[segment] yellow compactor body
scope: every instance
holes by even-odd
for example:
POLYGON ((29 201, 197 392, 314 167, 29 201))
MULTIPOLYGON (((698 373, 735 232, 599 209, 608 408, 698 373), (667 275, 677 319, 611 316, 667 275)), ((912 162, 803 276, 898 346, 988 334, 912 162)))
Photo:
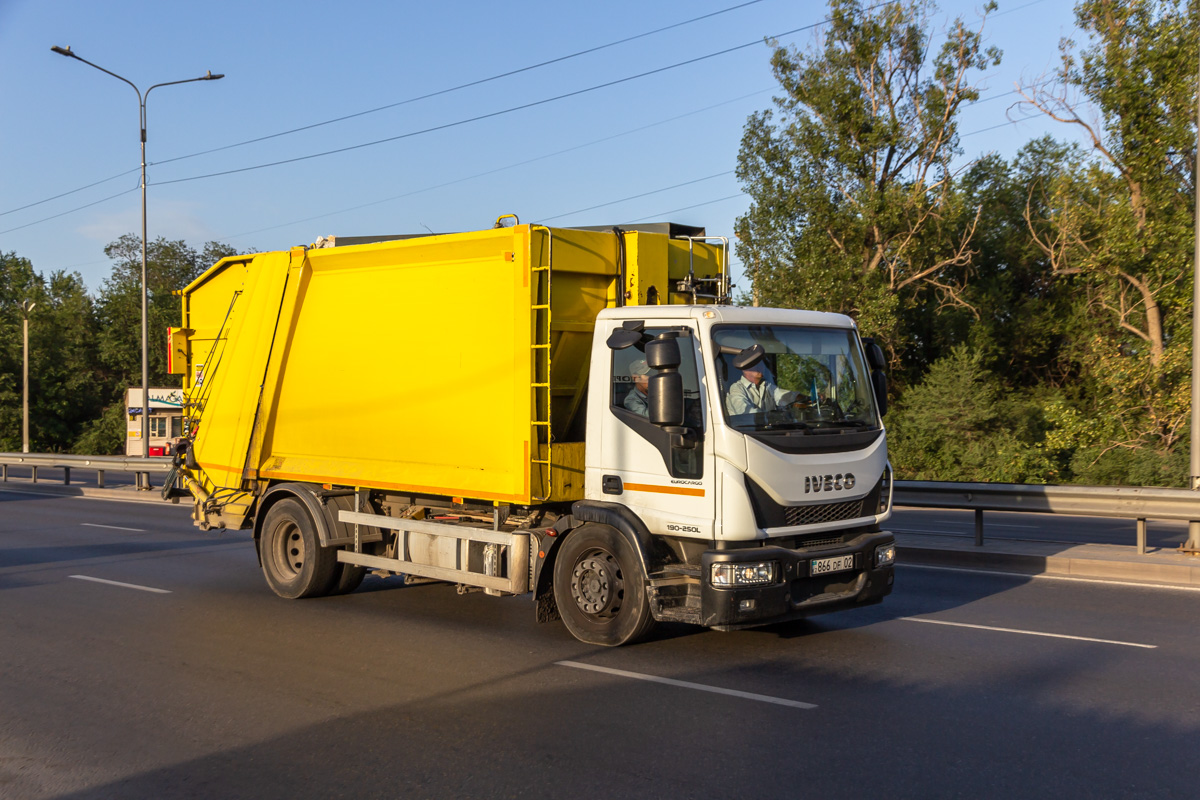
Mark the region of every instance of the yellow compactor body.
POLYGON ((413 237, 350 246, 312 247, 224 258, 182 291, 182 328, 171 330, 172 368, 183 375, 190 452, 182 468, 183 482, 197 499, 196 521, 203 526, 245 527, 256 501, 272 484, 285 481, 449 498, 457 502, 528 506, 577 500, 583 496, 583 419, 593 330, 598 312, 611 306, 705 302, 694 286, 719 284, 725 265, 723 248, 693 229, 689 239, 672 230, 588 230, 521 225, 477 232, 413 237))

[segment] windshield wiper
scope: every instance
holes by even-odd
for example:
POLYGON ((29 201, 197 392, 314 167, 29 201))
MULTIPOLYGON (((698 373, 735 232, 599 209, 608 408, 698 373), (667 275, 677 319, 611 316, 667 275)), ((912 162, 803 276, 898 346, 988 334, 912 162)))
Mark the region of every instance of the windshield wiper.
POLYGON ((810 425, 804 422, 798 421, 790 421, 786 422, 768 423, 757 427, 756 430, 764 431, 767 430, 810 430, 810 425))

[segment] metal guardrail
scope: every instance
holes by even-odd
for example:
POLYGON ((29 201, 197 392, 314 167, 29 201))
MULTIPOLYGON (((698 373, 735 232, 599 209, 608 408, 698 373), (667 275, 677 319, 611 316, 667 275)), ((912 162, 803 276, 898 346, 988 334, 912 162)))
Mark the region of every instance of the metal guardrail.
POLYGON ((1200 493, 1182 489, 1149 487, 1046 485, 904 481, 896 481, 893 493, 893 506, 962 509, 975 511, 975 545, 983 545, 983 511, 1025 512, 1124 518, 1137 520, 1137 552, 1146 553, 1146 519, 1200 521, 1200 493))
MULTIPOLYGON (((1146 551, 1146 519, 1200 521, 1200 493, 1182 489, 1150 487, 1043 485, 910 481, 895 481, 893 493, 893 506, 973 510, 975 517, 975 545, 983 545, 983 512, 988 511, 1044 513, 1133 519, 1137 521, 1137 547, 1139 554, 1146 551)), ((29 466, 37 483, 39 468, 63 469, 63 484, 70 484, 70 469, 89 469, 98 471, 98 485, 103 488, 105 471, 133 472, 138 475, 139 488, 150 489, 150 474, 167 474, 172 466, 170 457, 143 459, 139 457, 0 453, 0 465, 3 481, 8 481, 8 466, 29 466)))
POLYGON ((137 477, 138 489, 151 489, 151 473, 167 474, 173 465, 169 457, 144 459, 140 457, 72 455, 68 454, 0 453, 0 477, 6 483, 9 479, 8 471, 10 466, 22 466, 31 468, 33 482, 37 484, 39 468, 59 469, 63 470, 63 485, 69 485, 71 469, 85 469, 98 471, 98 487, 103 488, 105 471, 133 472, 137 477))

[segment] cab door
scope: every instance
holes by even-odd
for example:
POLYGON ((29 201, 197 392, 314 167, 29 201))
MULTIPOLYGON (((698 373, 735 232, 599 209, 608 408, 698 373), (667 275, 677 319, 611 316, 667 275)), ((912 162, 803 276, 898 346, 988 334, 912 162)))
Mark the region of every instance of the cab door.
POLYGON ((638 515, 653 534, 710 540, 714 537, 715 482, 710 413, 706 405, 704 362, 699 353, 697 328, 685 320, 645 320, 640 341, 617 350, 605 343, 612 331, 623 327, 620 321, 606 321, 608 329, 599 333, 594 344, 586 475, 587 498, 620 503, 638 515), (679 369, 684 391, 684 433, 664 429, 651 423, 644 396, 629 397, 639 391, 637 376, 645 371, 651 379, 658 371, 647 367, 645 345, 664 332, 675 332, 681 358, 679 369), (599 437, 601 447, 593 447, 599 437))

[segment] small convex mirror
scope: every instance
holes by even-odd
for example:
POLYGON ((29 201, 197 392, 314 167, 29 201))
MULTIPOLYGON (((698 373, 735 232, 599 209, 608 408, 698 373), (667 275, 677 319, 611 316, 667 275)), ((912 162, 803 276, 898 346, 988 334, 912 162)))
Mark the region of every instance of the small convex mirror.
POLYGON ((735 369, 740 370, 746 370, 758 363, 765 355, 765 351, 761 344, 755 344, 742 350, 733 360, 732 364, 735 369))

